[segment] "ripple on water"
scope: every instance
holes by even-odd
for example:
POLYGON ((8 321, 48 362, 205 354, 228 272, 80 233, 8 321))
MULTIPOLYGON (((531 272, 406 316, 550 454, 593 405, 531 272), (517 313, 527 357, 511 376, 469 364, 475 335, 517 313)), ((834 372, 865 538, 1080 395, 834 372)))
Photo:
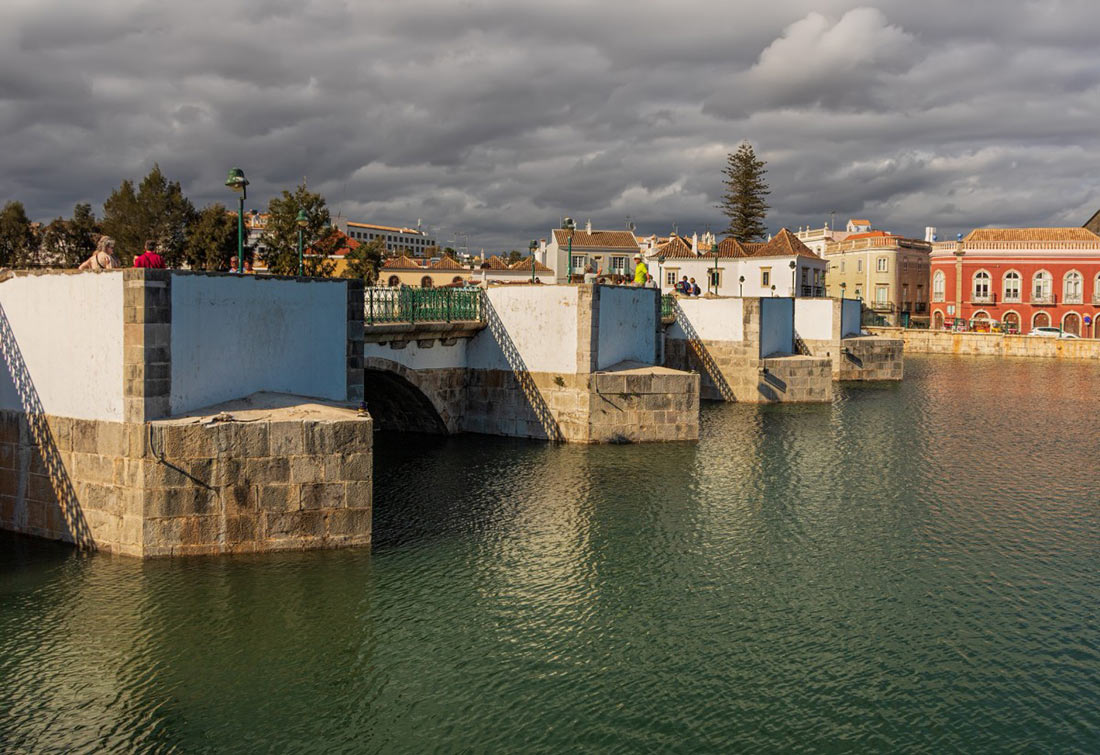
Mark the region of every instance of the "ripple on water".
POLYGON ((832 405, 760 407, 705 405, 699 445, 561 447, 497 438, 377 436, 374 550, 135 563, 5 536, 0 553, 0 739, 10 751, 410 751, 452 750, 994 752, 1096 752, 1100 725, 1096 469, 1100 439, 1087 430, 1099 367, 1085 363, 910 357, 902 385, 843 385, 832 405))

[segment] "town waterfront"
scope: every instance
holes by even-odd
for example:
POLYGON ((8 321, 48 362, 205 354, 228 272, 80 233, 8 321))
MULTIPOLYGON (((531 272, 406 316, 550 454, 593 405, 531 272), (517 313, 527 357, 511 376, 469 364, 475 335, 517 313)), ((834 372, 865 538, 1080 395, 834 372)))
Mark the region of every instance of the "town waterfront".
POLYGON ((378 434, 375 446, 374 547, 362 550, 143 561, 79 553, 53 543, 0 534, 0 750, 7 751, 280 752, 574 751, 1095 752, 1100 744, 1100 540, 1100 436, 1092 430, 1100 365, 1087 362, 931 356, 907 358, 903 383, 841 385, 831 406, 705 404, 699 444, 568 446, 481 436, 443 438, 378 434))

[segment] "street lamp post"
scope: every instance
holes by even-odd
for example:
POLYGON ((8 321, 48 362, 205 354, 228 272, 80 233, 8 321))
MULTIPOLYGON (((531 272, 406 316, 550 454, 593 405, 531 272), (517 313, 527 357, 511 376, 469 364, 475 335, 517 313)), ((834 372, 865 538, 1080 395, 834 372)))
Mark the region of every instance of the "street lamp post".
POLYGON ((225 185, 239 194, 238 231, 238 274, 243 274, 243 250, 244 228, 243 216, 245 199, 247 198, 247 186, 249 182, 240 168, 233 167, 229 172, 225 185))
POLYGON ((743 298, 743 285, 745 281, 745 276, 740 274, 739 279, 739 297, 743 298))
POLYGON ((840 285, 841 293, 841 297, 842 301, 845 298, 846 282, 842 281, 839 285, 840 285))
POLYGON ((303 244, 303 232, 309 221, 304 209, 300 209, 296 217, 296 221, 298 228, 298 276, 303 277, 304 273, 303 244))
MULTIPOLYGON (((716 238, 713 244, 714 262, 714 267, 711 276, 713 283, 715 296, 718 296, 719 279, 719 267, 718 263, 719 255, 719 248, 716 238)), ((708 292, 710 288, 710 281, 708 281, 708 292)))
POLYGON ((658 278, 657 280, 659 293, 663 293, 663 274, 662 270, 666 257, 663 253, 657 256, 658 270, 658 278))
POLYGON ((573 263, 571 254, 573 237, 575 231, 576 225, 572 218, 566 217, 562 227, 569 231, 569 235, 566 267, 567 273, 567 282, 570 282, 572 278, 572 271, 573 263))
POLYGON ((771 284, 771 289, 772 297, 776 297, 776 284, 771 284))
POLYGON ((529 250, 531 258, 531 279, 532 285, 535 281, 536 263, 535 255, 535 251, 537 247, 537 243, 535 240, 531 240, 529 244, 529 250))
POLYGON ((793 299, 796 295, 796 272, 797 264, 795 260, 792 260, 789 264, 791 271, 792 275, 791 296, 793 299))

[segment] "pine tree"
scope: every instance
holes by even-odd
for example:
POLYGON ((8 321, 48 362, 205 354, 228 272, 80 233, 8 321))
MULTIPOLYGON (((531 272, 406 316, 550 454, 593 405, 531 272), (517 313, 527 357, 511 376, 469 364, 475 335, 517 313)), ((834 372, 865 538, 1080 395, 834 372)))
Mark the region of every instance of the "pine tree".
POLYGON ((225 271, 229 269, 230 259, 237 255, 238 233, 236 214, 228 212, 225 206, 218 202, 205 207, 198 213, 188 229, 188 235, 184 253, 187 262, 192 268, 216 271, 225 271))
POLYGON ((385 253, 385 241, 379 237, 369 242, 360 243, 356 248, 347 252, 345 256, 347 267, 340 276, 346 278, 355 278, 364 280, 366 285, 371 286, 375 284, 385 253))
MULTIPOLYGON (((284 189, 281 196, 271 199, 268 207, 269 217, 259 245, 263 250, 261 254, 270 274, 298 275, 298 229, 297 218, 299 211, 304 210, 308 221, 303 233, 303 244, 306 250, 313 248, 329 253, 337 251, 342 243, 343 235, 331 225, 331 217, 322 194, 311 192, 303 182, 292 193, 284 189)), ((317 277, 327 277, 332 275, 335 265, 322 254, 306 257, 304 264, 306 274, 317 277)))
POLYGON ((187 227, 195 215, 194 207, 183 194, 179 182, 168 181, 156 163, 135 191, 133 181, 125 180, 104 203, 103 232, 115 239, 116 253, 125 267, 130 265, 134 256, 141 253, 145 241, 151 239, 156 241, 168 267, 177 267, 183 260, 183 254, 187 239, 187 227))
POLYGON ((728 155, 726 167, 722 171, 727 178, 724 182, 726 190, 718 207, 728 216, 729 222, 725 234, 743 242, 763 241, 768 231, 764 222, 769 206, 765 200, 770 191, 764 178, 766 162, 757 158, 751 144, 743 142, 736 152, 728 155))

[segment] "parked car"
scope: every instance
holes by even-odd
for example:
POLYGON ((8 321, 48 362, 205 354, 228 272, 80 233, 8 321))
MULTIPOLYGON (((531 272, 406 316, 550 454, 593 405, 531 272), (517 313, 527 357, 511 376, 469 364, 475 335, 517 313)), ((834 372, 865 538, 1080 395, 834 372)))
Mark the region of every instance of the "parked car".
POLYGON ((1040 326, 1032 329, 1028 335, 1035 336, 1070 339, 1076 339, 1079 337, 1071 333, 1061 331, 1058 327, 1040 326))

